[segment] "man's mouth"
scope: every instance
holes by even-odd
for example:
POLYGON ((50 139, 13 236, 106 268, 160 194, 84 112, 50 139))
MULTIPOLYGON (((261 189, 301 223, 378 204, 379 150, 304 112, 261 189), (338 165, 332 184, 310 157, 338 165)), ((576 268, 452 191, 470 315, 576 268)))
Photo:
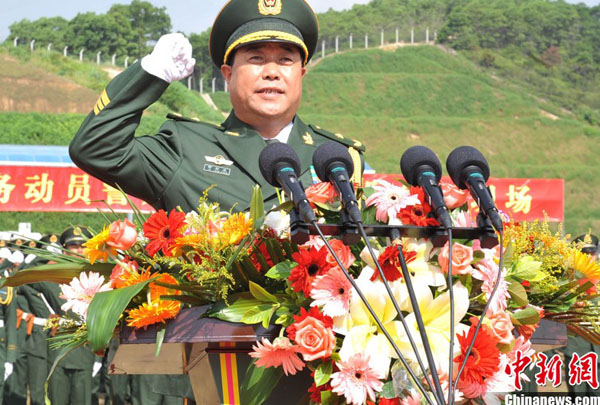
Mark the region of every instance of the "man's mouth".
POLYGON ((258 90, 258 92, 256 93, 263 94, 282 94, 284 93, 283 90, 276 88, 265 88, 258 90))

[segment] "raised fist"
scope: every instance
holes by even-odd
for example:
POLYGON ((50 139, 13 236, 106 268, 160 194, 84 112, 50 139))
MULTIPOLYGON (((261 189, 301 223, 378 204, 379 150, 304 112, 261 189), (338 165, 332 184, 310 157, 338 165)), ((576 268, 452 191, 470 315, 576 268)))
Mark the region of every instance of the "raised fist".
POLYGON ((145 71, 169 83, 183 79, 189 76, 192 72, 196 61, 192 56, 192 46, 186 37, 180 33, 170 33, 162 36, 156 44, 152 53, 142 58, 141 65, 145 71))

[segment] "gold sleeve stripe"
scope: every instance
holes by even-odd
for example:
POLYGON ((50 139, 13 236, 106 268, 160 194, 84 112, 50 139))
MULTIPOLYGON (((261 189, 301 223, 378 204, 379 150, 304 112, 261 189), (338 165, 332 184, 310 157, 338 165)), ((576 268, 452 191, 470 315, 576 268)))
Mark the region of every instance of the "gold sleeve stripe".
POLYGON ((352 174, 351 181, 360 185, 361 186, 363 185, 362 172, 362 163, 361 159, 360 154, 354 147, 349 147, 348 150, 351 157, 353 161, 354 167, 354 173, 352 174))
POLYGON ((260 41, 272 39, 277 39, 294 43, 300 46, 304 53, 304 66, 308 61, 308 56, 309 54, 308 49, 303 40, 296 36, 282 31, 266 30, 256 32, 243 36, 232 43, 226 50, 223 63, 226 64, 230 54, 238 45, 256 41, 260 41))
POLYGON ((105 89, 101 94, 95 106, 94 107, 94 114, 97 115, 110 103, 110 99, 108 97, 105 89))

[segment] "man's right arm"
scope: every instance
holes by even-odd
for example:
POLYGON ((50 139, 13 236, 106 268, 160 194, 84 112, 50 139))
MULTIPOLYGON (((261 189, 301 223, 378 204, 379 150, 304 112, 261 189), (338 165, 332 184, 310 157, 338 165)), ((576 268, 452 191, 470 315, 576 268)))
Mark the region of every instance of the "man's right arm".
POLYGON ((95 177, 112 186, 119 186, 128 193, 151 203, 156 201, 168 184, 181 159, 181 152, 175 126, 172 122, 165 123, 157 135, 138 138, 133 137, 140 120, 144 109, 159 99, 171 81, 180 80, 191 72, 195 62, 191 56, 191 45, 181 34, 168 34, 159 40, 152 54, 145 57, 141 63, 137 63, 113 79, 102 93, 93 110, 84 121, 71 143, 69 149, 70 156, 78 167, 95 177), (187 45, 183 52, 177 51, 182 44, 187 45))

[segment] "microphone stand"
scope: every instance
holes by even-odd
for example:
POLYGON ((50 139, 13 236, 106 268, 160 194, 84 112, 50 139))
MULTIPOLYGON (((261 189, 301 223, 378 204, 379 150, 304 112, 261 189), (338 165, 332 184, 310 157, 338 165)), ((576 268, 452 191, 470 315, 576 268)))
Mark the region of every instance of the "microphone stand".
POLYGON ((407 284, 407 288, 421 337, 421 338, 433 380, 433 385, 430 381, 425 367, 420 357, 419 352, 400 308, 395 298, 387 280, 364 230, 362 223, 358 222, 359 231, 376 266, 380 276, 391 300, 399 316, 417 360, 423 372, 425 378, 436 398, 439 404, 444 404, 443 391, 440 383, 438 374, 424 326, 424 324, 410 279, 406 277, 409 273, 406 265, 401 246, 399 246, 401 267, 407 284))
MULTIPOLYGON (((348 272, 325 237, 316 221, 311 223, 324 242, 328 250, 332 255, 340 268, 357 293, 371 315, 392 346, 402 363, 412 378, 415 384, 419 389, 429 405, 433 405, 432 401, 427 392, 412 369, 410 367, 391 336, 388 331, 387 331, 362 292, 359 288, 354 279, 348 272)), ((397 304, 393 298, 393 294, 390 295, 397 308, 397 304)), ((414 346, 413 348, 418 359, 418 353, 414 346)), ((386 281, 385 283, 388 290, 390 294, 389 286, 386 281)), ((439 398, 436 394, 436 401, 440 404, 439 398)), ((382 277, 383 273, 379 267, 382 277)), ((424 372, 426 379, 428 375, 424 372)), ((398 314, 402 314, 399 310, 398 314)), ((409 334, 407 329, 407 334, 409 334)))

